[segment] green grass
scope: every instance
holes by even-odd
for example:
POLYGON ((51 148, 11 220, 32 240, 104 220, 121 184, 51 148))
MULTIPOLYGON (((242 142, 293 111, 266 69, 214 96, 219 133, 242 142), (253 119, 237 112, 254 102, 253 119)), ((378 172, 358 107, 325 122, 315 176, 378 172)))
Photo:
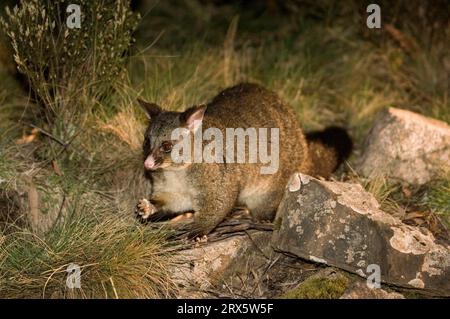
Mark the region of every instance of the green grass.
MULTIPOLYGON (((145 8, 128 59, 119 60, 127 63, 120 81, 107 82, 107 93, 98 95, 87 89, 97 75, 72 69, 76 76, 72 80, 65 74, 60 83, 40 83, 57 87, 59 93, 43 103, 16 81, 10 51, 0 45, 0 142, 0 189, 23 191, 22 176, 29 175, 42 194, 58 190, 58 196, 44 197, 47 207, 60 208, 63 193, 67 199, 66 218, 44 235, 31 233, 29 228, 19 228, 0 235, 0 297, 166 297, 176 295, 176 287, 170 282, 171 249, 161 231, 144 229, 134 223, 132 211, 137 200, 148 192, 149 186, 142 176, 141 143, 146 121, 136 102, 137 96, 158 103, 168 109, 174 110, 209 101, 222 89, 241 81, 258 82, 273 90, 294 107, 305 130, 319 129, 329 125, 345 126, 354 139, 357 155, 376 114, 389 106, 404 108, 450 122, 449 77, 450 27, 440 24, 439 13, 431 23, 411 9, 407 1, 400 1, 395 5, 382 1, 384 23, 394 25, 399 32, 395 35, 365 28, 363 2, 351 1, 344 6, 337 1, 308 1, 289 14, 273 12, 248 10, 232 5, 202 7, 196 0, 182 2, 176 1, 158 1, 151 9, 145 8), (25 123, 32 123, 72 143, 66 149, 41 133, 32 143, 16 145, 17 140, 32 131, 25 123), (74 261, 83 268, 83 290, 75 293, 65 288, 65 268, 74 261), (52 122, 35 114, 36 107, 54 103, 61 96, 65 102, 58 111, 63 114, 52 122), (81 86, 76 95, 64 96, 64 88, 73 89, 74 83, 81 86), (70 121, 72 112, 81 112, 84 121, 70 121), (51 161, 56 162, 63 175, 57 175, 51 161), (412 49, 404 45, 406 40, 414 44, 412 49), (66 129, 71 134, 59 134, 66 129)), ((426 191, 414 193, 414 201, 449 222, 449 178, 426 185, 426 191)), ((358 180, 381 202, 384 209, 396 212, 406 204, 399 196, 400 188, 380 178, 369 181, 358 180)), ((318 296, 334 296, 337 290, 320 280, 316 284, 324 288, 318 296)), ((357 158, 355 154, 350 160, 351 166, 357 158)))
POLYGON ((441 218, 450 230, 450 177, 447 177, 440 180, 436 181, 427 187, 425 192, 421 199, 421 204, 427 207, 441 218))

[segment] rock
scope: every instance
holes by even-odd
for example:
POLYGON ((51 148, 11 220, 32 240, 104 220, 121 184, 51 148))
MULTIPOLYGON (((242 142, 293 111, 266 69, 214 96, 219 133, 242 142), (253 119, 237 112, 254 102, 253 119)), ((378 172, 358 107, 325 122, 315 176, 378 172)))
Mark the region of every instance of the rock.
POLYGON ((365 283, 358 281, 350 286, 339 299, 406 299, 403 295, 397 292, 389 292, 381 288, 371 288, 365 283))
POLYGON ((433 119, 405 110, 390 108, 378 117, 367 138, 361 160, 357 166, 357 170, 363 175, 369 177, 380 175, 389 177, 413 184, 421 185, 441 175, 450 172, 450 127, 447 123, 433 119))
POLYGON ((213 242, 201 243, 200 246, 180 251, 176 257, 177 261, 172 269, 172 276, 180 288, 179 296, 186 298, 214 298, 218 297, 237 298, 274 298, 297 286, 308 275, 318 267, 310 263, 275 252, 270 245, 272 231, 247 231, 247 235, 237 235, 213 242))
POLYGON ((379 267, 382 282, 413 288, 423 289, 442 295, 450 296, 450 247, 437 243, 430 231, 404 224, 398 219, 380 210, 379 205, 373 196, 365 191, 360 185, 340 182, 322 181, 296 172, 287 188, 276 215, 272 244, 276 250, 316 262, 340 268, 357 274, 363 277, 375 275, 374 271, 379 267), (300 185, 292 188, 291 185, 300 185))
POLYGON ((204 244, 194 248, 181 251, 176 258, 176 266, 172 269, 174 281, 182 288, 182 295, 184 290, 186 297, 193 298, 192 292, 195 292, 194 297, 203 297, 208 296, 208 292, 222 287, 223 284, 236 274, 243 273, 248 273, 250 269, 257 269, 266 264, 268 260, 263 256, 266 254, 270 255, 274 253, 270 247, 271 232, 251 232, 250 236, 242 235, 235 236, 214 242, 204 244), (258 249, 264 249, 264 254, 258 249))

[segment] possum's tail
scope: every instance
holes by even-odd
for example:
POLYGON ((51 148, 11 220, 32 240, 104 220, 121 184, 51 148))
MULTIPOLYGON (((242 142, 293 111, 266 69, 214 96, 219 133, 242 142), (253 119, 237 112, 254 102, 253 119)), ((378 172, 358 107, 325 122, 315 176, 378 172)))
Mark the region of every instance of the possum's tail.
POLYGON ((321 131, 307 133, 306 138, 308 143, 309 153, 312 163, 312 170, 311 175, 327 178, 338 168, 341 163, 349 157, 353 147, 353 142, 345 129, 337 127, 329 127, 321 131))

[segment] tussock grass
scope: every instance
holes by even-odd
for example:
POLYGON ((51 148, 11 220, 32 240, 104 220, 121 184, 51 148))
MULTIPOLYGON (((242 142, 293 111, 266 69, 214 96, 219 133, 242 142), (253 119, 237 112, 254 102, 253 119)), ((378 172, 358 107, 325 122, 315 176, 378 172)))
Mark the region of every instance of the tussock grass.
MULTIPOLYGON (((134 219, 132 211, 136 198, 142 197, 146 189, 146 183, 141 175, 131 173, 122 165, 123 172, 93 166, 90 170, 80 170, 66 162, 61 162, 61 169, 64 175, 60 176, 50 170, 40 162, 31 164, 30 161, 18 160, 12 156, 23 151, 19 146, 15 146, 0 154, 0 192, 12 191, 23 192, 23 175, 32 176, 33 183, 39 192, 40 208, 43 214, 41 223, 56 209, 62 212, 50 228, 45 234, 33 232, 28 223, 22 224, 2 226, 0 252, 0 298, 152 298, 175 297, 177 289, 170 276, 174 245, 167 242, 164 229, 150 229, 140 226, 134 219), (70 289, 66 288, 67 266, 73 263, 78 265, 82 268, 81 289, 70 289)), ((101 159, 93 159, 94 164, 101 159)))
POLYGON ((73 216, 66 222, 56 227, 44 237, 39 237, 35 234, 21 230, 1 237, 0 253, 2 270, 0 277, 0 297, 5 298, 149 298, 174 297, 177 287, 171 280, 168 266, 171 262, 170 247, 166 246, 162 233, 148 231, 135 224, 113 215, 98 216, 86 214, 86 210, 93 207, 82 206, 78 209, 83 210, 83 216, 73 216), (81 267, 81 289, 70 289, 66 287, 67 267, 73 263, 81 267))
MULTIPOLYGON (((440 41, 449 35, 450 29, 446 24, 431 37, 435 42, 430 43, 429 28, 421 29, 424 18, 417 17, 420 24, 413 25, 408 22, 395 24, 399 34, 412 40, 416 44, 417 50, 405 50, 396 38, 388 34, 368 30, 365 26, 364 15, 359 15, 357 11, 366 8, 356 1, 343 6, 325 1, 315 1, 303 14, 301 10, 292 16, 262 15, 256 17, 250 12, 246 14, 230 5, 207 9, 200 19, 199 11, 168 3, 164 5, 157 5, 143 18, 142 27, 138 30, 149 43, 158 38, 157 44, 148 49, 134 61, 139 68, 130 73, 137 86, 142 85, 143 96, 172 109, 184 108, 194 103, 203 103, 214 95, 218 90, 238 81, 256 81, 275 90, 297 110, 303 126, 307 129, 318 129, 331 124, 341 124, 348 127, 357 141, 361 142, 374 117, 381 109, 393 106, 410 109, 448 121, 448 61, 448 41, 440 41), (313 12, 321 22, 317 22, 308 15, 313 12), (189 18, 197 23, 184 22, 189 18), (175 22, 167 25, 167 20, 175 22)), ((389 5, 384 6, 386 24, 410 20, 401 18, 401 8, 408 5, 404 3, 395 8, 389 5)))
POLYGON ((371 193, 377 200, 383 210, 390 213, 395 216, 399 217, 403 217, 404 209, 403 211, 401 207, 393 197, 394 194, 398 194, 401 188, 401 184, 391 181, 384 176, 375 176, 369 179, 359 179, 359 182, 363 181, 363 185, 367 191, 371 193))
POLYGON ((364 178, 356 176, 350 178, 351 181, 362 184, 368 192, 372 193, 380 204, 383 210, 405 221, 410 222, 414 225, 427 227, 437 236, 449 241, 450 217, 450 180, 449 176, 443 175, 438 178, 424 185, 418 186, 407 185, 407 184, 390 180, 383 176, 374 176, 371 178, 364 178))

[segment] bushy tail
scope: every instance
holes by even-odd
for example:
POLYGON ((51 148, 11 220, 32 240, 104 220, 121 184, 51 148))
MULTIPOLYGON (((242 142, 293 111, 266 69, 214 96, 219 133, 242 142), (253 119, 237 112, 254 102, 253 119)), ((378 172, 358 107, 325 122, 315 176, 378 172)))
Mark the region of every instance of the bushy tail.
POLYGON ((351 153, 353 147, 353 143, 347 132, 343 128, 335 127, 329 127, 321 131, 307 133, 306 137, 308 144, 309 152, 312 162, 312 170, 311 175, 325 177, 323 178, 328 178, 351 153))

